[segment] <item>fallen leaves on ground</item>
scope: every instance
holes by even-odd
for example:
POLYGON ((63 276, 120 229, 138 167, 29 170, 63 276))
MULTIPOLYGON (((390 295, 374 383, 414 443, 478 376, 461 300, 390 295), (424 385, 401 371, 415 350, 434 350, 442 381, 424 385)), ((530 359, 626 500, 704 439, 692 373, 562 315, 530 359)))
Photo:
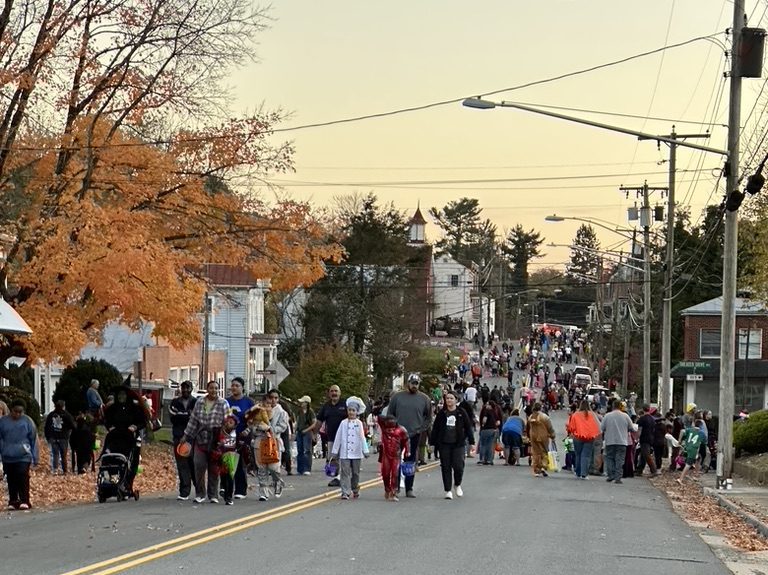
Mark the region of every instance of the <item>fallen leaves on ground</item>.
MULTIPOLYGON (((72 474, 70 469, 67 475, 51 475, 49 452, 46 442, 40 441, 40 464, 31 471, 30 487, 32 504, 35 508, 58 507, 58 506, 92 502, 96 500, 96 472, 89 471, 83 475, 72 474)), ((133 485, 143 495, 160 492, 173 492, 177 485, 175 463, 172 454, 172 447, 163 443, 146 444, 142 446, 141 472, 137 476, 133 485)))
POLYGON ((730 544, 741 550, 748 551, 763 551, 768 550, 768 541, 752 526, 745 522, 743 518, 720 506, 715 498, 704 493, 702 486, 697 480, 686 480, 683 487, 674 481, 678 474, 665 474, 653 480, 653 484, 667 495, 675 510, 687 520, 702 524, 722 534, 730 544))

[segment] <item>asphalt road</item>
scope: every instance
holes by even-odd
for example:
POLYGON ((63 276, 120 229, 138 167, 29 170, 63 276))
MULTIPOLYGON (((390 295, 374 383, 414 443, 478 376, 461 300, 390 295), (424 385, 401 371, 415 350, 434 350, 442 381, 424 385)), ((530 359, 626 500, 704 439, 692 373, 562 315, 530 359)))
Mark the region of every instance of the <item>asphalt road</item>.
MULTIPOLYGON (((464 484, 465 498, 444 501, 438 469, 422 470, 416 477, 416 498, 386 503, 380 484, 364 489, 358 501, 340 501, 321 474, 291 478, 283 499, 265 504, 249 499, 230 507, 179 503, 169 498, 147 498, 137 502, 95 504, 48 512, 5 514, 0 522, 0 564, 3 572, 21 575, 128 573, 132 575, 199 573, 349 574, 406 572, 410 574, 463 573, 556 572, 566 570, 576 573, 638 575, 657 569, 668 575, 696 573, 702 575, 729 573, 702 540, 673 512, 665 498, 645 479, 628 480, 622 485, 607 484, 599 478, 578 482, 571 474, 557 473, 548 478, 533 478, 527 465, 482 467, 469 458, 464 484), (231 525, 229 534, 220 529, 196 536, 196 531, 249 516, 253 518, 231 525), (138 549, 146 550, 112 563, 115 558, 138 549), (297 502, 324 492, 329 498, 297 502), (79 569, 106 560, 99 568, 79 569)), ((375 480, 376 462, 371 459, 363 463, 363 480, 375 480)), ((554 416, 557 432, 561 435, 566 414, 557 411, 554 416)))

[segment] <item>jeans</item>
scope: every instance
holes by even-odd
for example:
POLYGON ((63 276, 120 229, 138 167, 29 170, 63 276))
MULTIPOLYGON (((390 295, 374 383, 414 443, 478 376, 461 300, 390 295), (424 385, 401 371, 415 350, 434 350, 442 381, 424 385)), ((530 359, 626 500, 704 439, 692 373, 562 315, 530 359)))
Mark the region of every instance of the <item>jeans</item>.
POLYGON ((479 441, 479 458, 480 462, 493 463, 496 432, 496 429, 481 429, 479 441))
POLYGON ((179 439, 174 439, 174 449, 175 459, 178 477, 178 487, 179 495, 183 497, 187 497, 190 495, 194 474, 194 464, 193 457, 181 457, 177 454, 175 449, 179 442, 179 439))
POLYGON ((296 435, 297 453, 296 463, 297 473, 302 474, 305 472, 311 472, 312 466, 313 435, 312 432, 303 433, 299 431, 296 435))
POLYGON ((462 482, 464 469, 464 443, 460 444, 443 444, 439 447, 441 471, 444 489, 446 492, 451 491, 452 486, 460 486, 462 482))
POLYGON ((212 499, 218 498, 219 477, 217 473, 219 468, 211 459, 208 451, 195 446, 193 452, 196 497, 212 499), (207 490, 206 487, 206 474, 207 476, 207 490))
POLYGON ((608 480, 612 481, 621 479, 623 476, 623 469, 626 456, 627 446, 618 444, 605 446, 605 456, 604 460, 606 473, 608 480))
POLYGON ((51 461, 51 469, 54 474, 60 463, 63 474, 66 474, 67 468, 67 457, 68 445, 69 443, 67 439, 52 439, 49 441, 51 461))
POLYGON ((593 440, 582 441, 574 438, 575 458, 575 473, 577 477, 587 477, 592 462, 593 450, 593 440))
MULTIPOLYGON (((416 462, 420 437, 420 433, 409 435, 409 456, 403 461, 416 462)), ((411 476, 405 476, 404 479, 406 493, 413 490, 415 475, 411 476)))

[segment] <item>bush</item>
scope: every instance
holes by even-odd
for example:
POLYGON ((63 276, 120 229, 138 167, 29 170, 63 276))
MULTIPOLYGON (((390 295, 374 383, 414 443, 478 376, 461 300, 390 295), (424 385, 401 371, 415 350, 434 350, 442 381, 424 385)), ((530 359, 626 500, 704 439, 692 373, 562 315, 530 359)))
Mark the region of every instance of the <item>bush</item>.
POLYGON ((768 451, 768 410, 761 410, 750 414, 748 420, 737 422, 734 427, 734 446, 738 452, 746 452, 752 454, 762 453, 768 451))
POLYGON ((15 363, 9 364, 8 373, 8 379, 11 386, 20 389, 30 395, 34 395, 34 370, 28 366, 19 366, 15 363))
MULTIPOLYGON (((405 373, 414 372, 425 374, 434 374, 443 377, 446 364, 444 353, 446 348, 440 347, 414 347, 408 350, 409 354, 404 363, 405 373)), ((456 354, 452 349, 452 355, 456 354)))
POLYGON ((41 425, 41 416, 39 403, 35 400, 33 396, 22 390, 16 387, 0 387, 0 400, 6 403, 10 407, 12 402, 16 399, 21 399, 25 401, 26 405, 26 413, 35 423, 39 428, 41 425))
POLYGON ((87 410, 86 393, 92 379, 98 379, 100 383, 99 393, 104 401, 113 389, 123 384, 123 377, 116 368, 104 360, 91 359, 79 360, 73 365, 66 368, 63 372, 53 396, 54 402, 60 399, 65 400, 67 411, 74 415, 87 410))
POLYGON ((289 377, 280 384, 280 391, 282 395, 295 401, 303 395, 309 395, 312 400, 312 404, 315 409, 326 401, 328 387, 335 384, 340 386, 342 397, 355 395, 365 400, 369 392, 370 380, 368 374, 367 363, 358 355, 337 346, 316 346, 308 353, 302 355, 299 365, 289 377))

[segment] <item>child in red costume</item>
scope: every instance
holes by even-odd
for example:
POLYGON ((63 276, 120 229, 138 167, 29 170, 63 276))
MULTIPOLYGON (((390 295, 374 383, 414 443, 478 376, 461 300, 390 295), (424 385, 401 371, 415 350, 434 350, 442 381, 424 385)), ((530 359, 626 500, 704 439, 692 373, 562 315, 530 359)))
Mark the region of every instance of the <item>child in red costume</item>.
POLYGON ((403 450, 405 450, 405 457, 409 457, 409 439, 407 431, 404 427, 397 425, 395 418, 390 416, 380 415, 378 421, 381 432, 380 443, 378 447, 379 453, 380 470, 385 490, 385 500, 398 501, 397 493, 399 477, 399 471, 403 450))

